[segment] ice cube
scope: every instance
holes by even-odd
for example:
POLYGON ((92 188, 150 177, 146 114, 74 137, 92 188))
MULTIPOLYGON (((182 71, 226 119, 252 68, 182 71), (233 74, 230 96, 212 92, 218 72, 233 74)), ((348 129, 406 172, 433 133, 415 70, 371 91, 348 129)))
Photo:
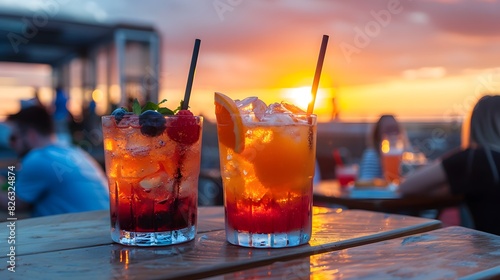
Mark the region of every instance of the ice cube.
POLYGON ((151 175, 159 170, 161 168, 157 162, 150 162, 143 158, 129 158, 127 159, 121 159, 123 160, 121 164, 116 164, 121 168, 120 172, 121 178, 140 178, 151 175))
POLYGON ((247 186, 244 191, 243 196, 248 199, 252 200, 254 202, 258 202, 262 200, 266 195, 266 194, 270 193, 270 189, 266 187, 260 182, 256 176, 249 175, 251 176, 246 176, 245 179, 247 186))
POLYGON ((293 124, 294 122, 294 120, 290 114, 282 113, 274 113, 272 114, 266 114, 261 121, 275 124, 293 124))
POLYGON ((115 123, 114 119, 112 118, 102 118, 102 126, 105 127, 114 127, 115 123))
POLYGON ((149 191, 154 188, 156 188, 164 185, 170 180, 170 176, 166 173, 162 171, 160 171, 145 177, 139 182, 139 184, 144 190, 149 191))
POLYGON ((295 123, 307 124, 311 123, 310 122, 307 115, 293 115, 292 117, 295 123))
POLYGON ((198 187, 197 183, 193 180, 185 180, 181 182, 179 188, 180 189, 179 196, 182 197, 195 197, 198 191, 198 187))
POLYGON ((280 103, 273 103, 271 104, 270 104, 265 112, 265 114, 261 120, 262 122, 277 123, 283 124, 284 123, 293 123, 293 121, 288 114, 290 114, 290 112, 280 103))
POLYGON ((139 117, 136 115, 130 114, 126 114, 128 115, 124 115, 120 122, 117 125, 117 127, 123 128, 132 127, 140 127, 139 122, 139 117))
POLYGON ((289 103, 283 102, 281 102, 281 106, 285 108, 289 112, 295 114, 306 114, 306 112, 297 106, 289 103))
POLYGON ((164 188, 158 188, 154 190, 152 196, 157 204, 167 205, 167 207, 173 203, 174 201, 174 197, 171 191, 165 191, 164 188))
POLYGON ((151 137, 146 137, 140 134, 140 132, 136 131, 136 133, 131 134, 127 140, 125 148, 131 157, 144 157, 149 155, 151 150, 154 146, 155 144, 151 141, 151 137))
POLYGON ((304 124, 308 123, 308 118, 305 111, 295 105, 284 102, 276 103, 270 104, 266 111, 264 116, 260 121, 266 122, 283 124, 304 123, 304 124))
POLYGON ((248 97, 243 100, 239 100, 235 101, 236 104, 241 114, 245 115, 243 119, 249 122, 253 122, 260 121, 260 120, 264 115, 267 108, 267 106, 264 101, 261 100, 257 97, 248 97))
POLYGON ((265 112, 266 115, 272 114, 285 113, 290 113, 288 109, 280 103, 273 103, 269 105, 265 112))
POLYGON ((248 97, 242 100, 235 100, 236 105, 241 113, 246 113, 253 112, 254 106, 259 101, 263 102, 257 97, 248 97))
POLYGON ((250 113, 242 115, 242 120, 244 124, 260 122, 260 118, 259 118, 252 112, 250 112, 250 113))
POLYGON ((191 180, 191 178, 198 177, 200 170, 200 154, 198 151, 188 150, 190 151, 186 151, 185 159, 181 162, 176 163, 178 164, 182 164, 181 166, 181 170, 183 178, 184 179, 191 180))
POLYGON ((149 153, 151 149, 149 147, 145 146, 143 146, 127 145, 126 149, 127 149, 131 156, 135 157, 138 156, 147 156, 149 153))

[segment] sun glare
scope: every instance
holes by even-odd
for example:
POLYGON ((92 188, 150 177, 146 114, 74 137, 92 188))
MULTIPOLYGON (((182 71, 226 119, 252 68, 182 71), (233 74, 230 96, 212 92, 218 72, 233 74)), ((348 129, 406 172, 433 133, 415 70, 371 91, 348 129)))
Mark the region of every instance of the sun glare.
POLYGON ((302 86, 304 87, 290 88, 285 89, 284 94, 286 98, 290 100, 293 104, 303 109, 307 109, 309 103, 312 99, 311 90, 311 88, 307 86, 302 86))

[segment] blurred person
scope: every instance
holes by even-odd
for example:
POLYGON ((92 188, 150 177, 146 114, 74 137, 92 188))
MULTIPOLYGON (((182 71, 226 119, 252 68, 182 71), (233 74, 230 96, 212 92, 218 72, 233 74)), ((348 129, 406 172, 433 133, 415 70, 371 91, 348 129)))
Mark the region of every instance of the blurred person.
POLYGON ((473 226, 478 230, 500 235, 500 224, 497 219, 500 212, 500 95, 487 95, 478 100, 472 111, 463 125, 462 134, 462 147, 455 151, 451 152, 427 166, 421 168, 404 178, 399 188, 403 195, 427 194, 436 196, 448 194, 463 195, 465 199, 465 203, 472 217, 473 226))
MULTIPOLYGON (((21 161, 19 166, 15 169, 16 175, 15 189, 16 197, 16 210, 21 211, 31 210, 32 216, 42 216, 66 213, 105 209, 109 209, 109 197, 107 185, 107 180, 103 171, 96 161, 80 148, 69 146, 56 141, 53 118, 43 106, 32 106, 22 109, 17 113, 7 117, 6 122, 12 130, 9 140, 11 148, 15 151, 21 161)), ((5 193, 1 193, 1 202, 6 205, 7 198, 5 193)))
POLYGON ((99 115, 97 115, 96 110, 97 105, 95 101, 91 100, 83 111, 83 118, 82 125, 85 130, 89 132, 90 132, 96 129, 101 130, 101 120, 99 115))
POLYGON ((383 179, 384 177, 381 158, 381 152, 380 148, 384 135, 396 135, 401 137, 404 145, 403 149, 409 149, 409 142, 405 131, 393 115, 382 115, 373 127, 368 139, 368 147, 364 150, 361 158, 359 167, 358 180, 370 180, 378 178, 383 179))
POLYGON ((38 88, 34 88, 33 93, 33 97, 29 99, 25 99, 21 100, 20 101, 21 108, 24 108, 32 106, 43 106, 43 105, 40 99, 39 89, 38 88))
POLYGON ((7 148, 9 148, 9 138, 11 134, 11 130, 10 126, 2 122, 0 122, 0 149, 7 148))
POLYGON ((63 143, 67 144, 74 143, 75 134, 81 132, 83 129, 83 125, 77 122, 74 117, 68 109, 68 100, 69 102, 68 94, 60 87, 56 87, 55 91, 56 95, 53 105, 52 117, 54 121, 54 127, 57 140, 63 143))

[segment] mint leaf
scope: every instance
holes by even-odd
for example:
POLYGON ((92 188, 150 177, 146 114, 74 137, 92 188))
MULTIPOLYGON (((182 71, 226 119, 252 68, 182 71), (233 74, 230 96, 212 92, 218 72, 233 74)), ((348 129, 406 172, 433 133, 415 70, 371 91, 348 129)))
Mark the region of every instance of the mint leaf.
POLYGON ((158 110, 158 105, 152 102, 148 101, 145 106, 142 107, 142 111, 140 112, 144 112, 148 110, 156 110, 154 111, 158 110))
POLYGON ((139 115, 142 113, 142 110, 140 105, 137 99, 134 99, 132 107, 132 110, 134 114, 139 115))
POLYGON ((168 99, 164 99, 157 104, 149 101, 141 108, 141 107, 136 97, 133 102, 132 108, 132 112, 137 115, 141 115, 144 111, 151 110, 156 111, 163 115, 173 115, 180 110, 182 104, 182 100, 180 103, 181 105, 173 111, 170 109, 166 107, 160 107, 160 105, 168 101, 166 100, 168 99))
POLYGON ((173 111, 168 108, 164 107, 159 107, 157 111, 163 115, 173 115, 175 114, 174 111, 173 111))

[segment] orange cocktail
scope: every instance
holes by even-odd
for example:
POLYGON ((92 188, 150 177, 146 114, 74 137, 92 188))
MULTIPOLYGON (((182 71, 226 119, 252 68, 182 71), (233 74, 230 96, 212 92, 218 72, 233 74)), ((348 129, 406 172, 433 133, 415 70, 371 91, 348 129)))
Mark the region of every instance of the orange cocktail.
POLYGON ((398 135, 385 135, 382 137, 381 148, 380 146, 382 166, 385 180, 389 183, 399 184, 400 176, 400 169, 404 147, 404 145, 402 137, 398 135))
POLYGON ((227 240, 233 244, 251 247, 283 247, 300 245, 309 242, 311 235, 312 201, 312 183, 315 165, 316 133, 316 119, 314 115, 307 116, 294 105, 277 103, 267 106, 256 97, 237 102, 217 92, 215 97, 221 167, 225 198, 226 232, 227 240))
POLYGON ((400 179, 400 169, 402 157, 402 152, 397 151, 395 152, 390 152, 382 154, 382 165, 384 172, 384 176, 387 182, 392 183, 398 184, 400 179))
POLYGON ((165 116, 157 113, 147 112, 139 116, 129 113, 102 117, 106 171, 109 183, 111 224, 111 236, 113 241, 127 245, 148 246, 169 245, 188 241, 193 239, 196 233, 198 179, 200 166, 202 119, 182 110, 177 115, 165 116))

